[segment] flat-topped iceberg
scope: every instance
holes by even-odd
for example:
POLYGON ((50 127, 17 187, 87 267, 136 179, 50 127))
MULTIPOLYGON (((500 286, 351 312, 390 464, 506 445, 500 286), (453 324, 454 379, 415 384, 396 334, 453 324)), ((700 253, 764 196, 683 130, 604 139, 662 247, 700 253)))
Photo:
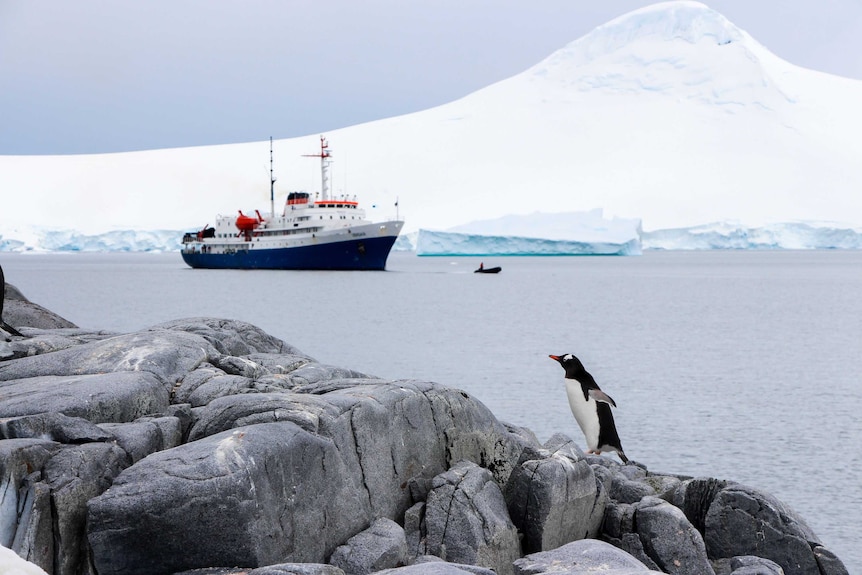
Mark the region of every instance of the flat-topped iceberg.
POLYGON ((605 218, 601 208, 585 212, 543 213, 538 212, 526 215, 508 215, 500 218, 473 222, 443 231, 419 230, 416 241, 416 254, 422 256, 462 255, 466 256, 497 255, 639 255, 641 251, 641 223, 639 219, 605 218))

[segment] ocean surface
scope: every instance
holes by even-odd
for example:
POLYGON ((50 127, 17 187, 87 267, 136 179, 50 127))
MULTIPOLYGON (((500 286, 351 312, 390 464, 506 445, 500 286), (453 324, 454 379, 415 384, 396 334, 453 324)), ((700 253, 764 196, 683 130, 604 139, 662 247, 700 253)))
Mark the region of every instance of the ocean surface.
POLYGON ((575 353, 617 404, 615 419, 627 455, 654 471, 731 479, 772 493, 802 515, 826 545, 843 560, 851 573, 862 573, 862 315, 862 251, 703 251, 695 252, 648 252, 638 257, 512 257, 485 259, 485 266, 501 265, 502 274, 474 274, 479 258, 417 257, 411 253, 392 253, 387 272, 210 271, 186 268, 178 254, 0 254, 7 280, 31 299, 82 327, 128 332, 182 317, 211 316, 249 321, 324 362, 391 379, 419 378, 461 388, 485 403, 502 420, 532 429, 542 441, 559 431, 584 441, 566 402, 562 369, 548 354, 575 353))

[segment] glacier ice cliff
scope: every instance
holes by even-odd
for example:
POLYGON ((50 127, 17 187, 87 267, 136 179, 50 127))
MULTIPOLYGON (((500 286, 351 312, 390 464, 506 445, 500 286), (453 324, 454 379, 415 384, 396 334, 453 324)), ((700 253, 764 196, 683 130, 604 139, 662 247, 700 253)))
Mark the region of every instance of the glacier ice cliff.
POLYGON ((684 250, 742 249, 746 250, 767 249, 787 249, 796 250, 819 249, 862 249, 862 228, 856 228, 833 223, 813 222, 795 222, 771 224, 759 227, 749 227, 728 222, 718 222, 689 228, 665 229, 642 233, 643 249, 684 250))
MULTIPOLYGON (((777 249, 802 250, 821 249, 862 249, 862 227, 823 222, 787 222, 754 227, 732 222, 720 222, 690 227, 642 231, 634 220, 610 220, 611 226, 584 227, 587 220, 596 215, 596 211, 579 219, 569 214, 561 214, 558 222, 544 214, 501 218, 497 220, 462 226, 441 232, 424 230, 401 235, 394 246, 393 251, 413 251, 420 255, 626 255, 635 255, 644 250, 754 250, 777 249), (581 227, 565 234, 556 224, 568 219, 573 226, 577 222, 581 227), (608 228, 618 226, 613 232, 608 228)), ((0 252, 174 252, 180 249, 184 230, 116 230, 98 234, 86 234, 71 230, 17 227, 13 229, 0 229, 0 252)))
POLYGON ((180 250, 184 231, 172 230, 114 230, 98 234, 85 234, 78 231, 32 227, 7 230, 0 229, 0 252, 168 252, 180 250))

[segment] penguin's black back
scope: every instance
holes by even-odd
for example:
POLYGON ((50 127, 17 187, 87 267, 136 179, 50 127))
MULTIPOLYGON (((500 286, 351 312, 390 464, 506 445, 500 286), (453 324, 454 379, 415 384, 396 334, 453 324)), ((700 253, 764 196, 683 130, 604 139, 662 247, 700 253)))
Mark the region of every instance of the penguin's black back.
POLYGON ((620 439, 616 428, 610 405, 602 401, 596 402, 596 406, 599 423, 599 428, 598 447, 600 448, 606 445, 616 448, 619 452, 623 452, 620 439))

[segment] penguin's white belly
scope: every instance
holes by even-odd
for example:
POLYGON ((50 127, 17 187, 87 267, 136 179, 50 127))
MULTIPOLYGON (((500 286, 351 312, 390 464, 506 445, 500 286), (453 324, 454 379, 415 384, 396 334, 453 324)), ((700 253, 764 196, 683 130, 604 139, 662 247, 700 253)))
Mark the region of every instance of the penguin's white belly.
POLYGON ((598 441, 600 429, 596 401, 590 397, 585 400, 583 392, 580 383, 575 380, 566 380, 566 390, 570 407, 573 414, 585 437, 588 450, 594 450, 598 449, 598 441))

